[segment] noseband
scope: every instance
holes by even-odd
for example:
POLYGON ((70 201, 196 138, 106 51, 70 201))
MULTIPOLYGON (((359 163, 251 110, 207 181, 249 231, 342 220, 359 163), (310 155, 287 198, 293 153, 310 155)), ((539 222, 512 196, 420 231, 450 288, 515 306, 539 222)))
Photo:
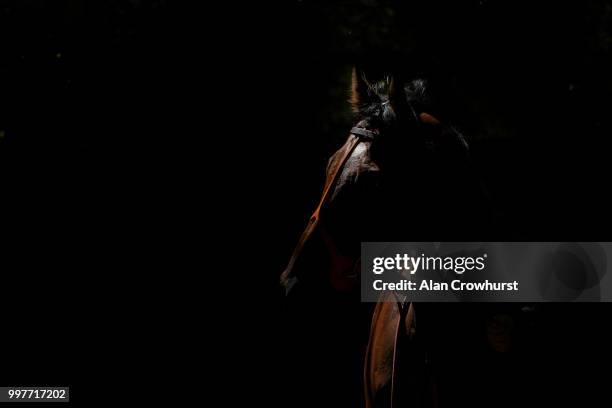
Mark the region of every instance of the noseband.
POLYGON ((368 130, 364 128, 358 127, 353 127, 350 133, 356 136, 362 140, 374 140, 374 138, 378 135, 378 131, 374 131, 368 130))

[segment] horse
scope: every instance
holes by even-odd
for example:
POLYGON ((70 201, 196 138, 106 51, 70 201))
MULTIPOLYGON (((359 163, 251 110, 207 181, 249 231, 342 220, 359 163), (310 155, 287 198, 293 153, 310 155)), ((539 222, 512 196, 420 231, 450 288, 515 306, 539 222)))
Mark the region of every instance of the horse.
MULTIPOLYGON (((415 79, 406 82, 396 73, 370 83, 362 70, 353 68, 349 103, 355 115, 355 122, 344 145, 328 161, 326 181, 321 198, 281 277, 281 283, 289 296, 299 287, 317 287, 323 282, 335 291, 345 293, 358 292, 360 263, 360 243, 370 241, 420 241, 442 237, 457 238, 459 233, 472 232, 484 225, 483 214, 488 214, 486 196, 470 164, 468 142, 459 131, 439 118, 425 80, 415 79), (321 259, 327 259, 326 267, 314 266, 321 259)), ((364 361, 363 390, 366 408, 409 406, 430 407, 445 406, 444 395, 438 388, 447 383, 436 371, 434 359, 452 358, 443 343, 446 336, 453 336, 473 324, 463 313, 464 309, 410 303, 399 298, 392 292, 385 292, 373 310, 364 361)))

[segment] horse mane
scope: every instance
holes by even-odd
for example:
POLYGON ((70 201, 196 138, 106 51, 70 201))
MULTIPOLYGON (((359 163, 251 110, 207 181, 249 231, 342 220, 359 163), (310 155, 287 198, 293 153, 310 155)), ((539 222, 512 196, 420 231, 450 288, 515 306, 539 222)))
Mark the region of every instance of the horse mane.
MULTIPOLYGON (((378 122, 382 124, 390 124, 395 118, 395 114, 387 102, 389 98, 389 89, 391 82, 390 76, 383 79, 372 83, 367 83, 367 98, 357 105, 356 113, 360 120, 367 120, 371 122, 378 122)), ((415 110, 421 111, 431 107, 431 99, 428 88, 427 80, 419 78, 404 84, 404 88, 408 102, 411 103, 415 110)))

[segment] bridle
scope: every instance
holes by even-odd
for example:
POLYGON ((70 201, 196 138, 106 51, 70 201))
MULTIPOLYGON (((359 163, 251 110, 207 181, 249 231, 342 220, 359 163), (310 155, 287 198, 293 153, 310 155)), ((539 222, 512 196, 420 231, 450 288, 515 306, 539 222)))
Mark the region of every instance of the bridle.
MULTIPOLYGON (((372 142, 380 136, 380 130, 374 127, 370 128, 363 121, 352 127, 348 139, 344 146, 338 151, 342 151, 340 160, 336 161, 329 169, 322 195, 318 204, 300 238, 292 254, 285 270, 281 276, 281 282, 285 288, 286 295, 298 280, 293 271, 297 260, 301 254, 306 243, 315 231, 320 219, 320 214, 321 210, 329 200, 333 189, 348 160, 357 146, 363 142, 372 142)), ((422 120, 412 105, 408 103, 409 108, 414 116, 416 125, 421 126, 422 120)))
POLYGON ((360 138, 360 141, 367 140, 374 140, 377 135, 379 134, 378 130, 369 130, 365 128, 355 126, 351 129, 350 133, 360 138))

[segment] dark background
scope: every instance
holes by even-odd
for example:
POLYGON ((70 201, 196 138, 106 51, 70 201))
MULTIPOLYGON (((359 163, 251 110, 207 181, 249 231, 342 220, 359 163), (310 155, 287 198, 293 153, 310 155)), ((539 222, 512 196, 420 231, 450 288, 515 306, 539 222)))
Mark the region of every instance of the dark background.
POLYGON ((165 357, 151 351, 160 336, 152 333, 169 331, 173 326, 160 308, 168 302, 170 285, 162 295, 152 288, 167 277, 162 260, 169 248, 159 252, 159 233, 175 220, 174 211, 165 216, 161 210, 179 183, 168 185, 172 175, 167 169, 176 149, 161 147, 173 136, 168 124, 177 122, 179 103, 174 103, 170 88, 176 81, 178 47, 168 47, 179 35, 165 2, 113 1, 0 1, 0 170, 2 222, 0 264, 3 278, 1 302, 3 322, 1 345, 3 352, 0 384, 24 386, 71 385, 71 398, 75 403, 111 400, 128 393, 118 388, 126 381, 139 385, 139 372, 148 372, 152 364, 161 365, 165 357), (113 384, 113 391, 102 387, 113 384))
MULTIPOLYGON (((105 378, 130 377, 143 370, 163 376, 177 372, 159 368, 170 361, 191 361, 175 344, 196 325, 191 318, 202 308, 209 333, 219 331, 210 316, 219 306, 197 301, 196 271, 206 271, 214 263, 201 250, 210 239, 231 250, 239 243, 250 266, 239 270, 238 277, 270 289, 271 296, 228 297, 246 320, 223 319, 240 333, 236 354, 246 358, 224 365, 223 383, 234 389, 255 383, 263 363, 245 364, 255 354, 286 362, 254 394, 264 399, 304 389, 280 386, 311 378, 271 338, 286 342, 285 322, 297 319, 283 308, 277 321, 277 280, 321 189, 327 157, 343 142, 352 120, 346 101, 350 69, 357 62, 365 62, 373 73, 400 67, 406 77, 429 78, 440 101, 440 116, 458 126, 471 142, 473 159, 497 211, 495 236, 458 239, 606 241, 610 230, 607 193, 612 59, 612 3, 603 1, 544 2, 490 1, 289 1, 278 4, 171 4, 166 1, 1 0, 0 5, 0 167, 2 230, 3 317, 10 325, 3 330, 2 348, 10 351, 3 362, 0 382, 7 384, 90 384, 84 373, 96 373, 105 378)), ((565 368, 589 372, 603 346, 604 306, 568 306, 547 324, 559 330, 570 320, 573 340, 558 344, 559 353, 571 348, 576 364, 565 368)), ((291 349, 308 350, 301 362, 327 346, 321 334, 313 333, 291 349)), ((330 384, 351 361, 337 360, 324 372, 318 384, 330 384)), ((342 401, 342 387, 325 386, 332 399, 342 401)), ((209 356, 211 350, 199 344, 195 349, 209 356)))

